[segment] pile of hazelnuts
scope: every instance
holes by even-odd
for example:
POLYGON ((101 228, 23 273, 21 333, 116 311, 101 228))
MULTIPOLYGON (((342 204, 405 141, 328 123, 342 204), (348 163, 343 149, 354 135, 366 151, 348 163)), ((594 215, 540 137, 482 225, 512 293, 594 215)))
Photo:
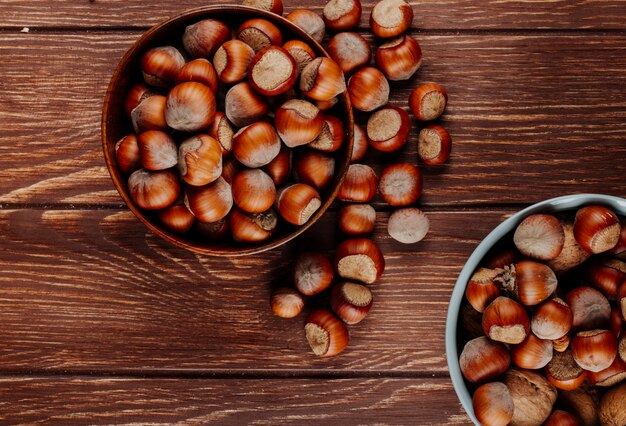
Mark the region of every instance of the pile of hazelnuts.
MULTIPOLYGON (((285 17, 305 30, 319 43, 323 41, 327 29, 335 33, 326 44, 331 59, 327 62, 337 65, 324 72, 339 76, 337 81, 344 81, 354 109, 360 111, 355 120, 354 145, 349 168, 336 197, 342 202, 338 216, 338 228, 347 238, 336 247, 333 258, 317 252, 302 252, 295 260, 292 275, 293 286, 281 286, 273 290, 270 300, 272 311, 281 318, 293 318, 299 315, 305 306, 305 298, 327 299, 329 308, 314 310, 304 322, 306 339, 314 354, 325 357, 339 355, 349 344, 349 325, 355 325, 364 319, 372 307, 373 297, 369 285, 374 284, 384 272, 385 262, 381 250, 369 237, 375 228, 376 210, 369 204, 378 192, 386 203, 396 209, 390 216, 387 227, 389 235, 401 243, 411 244, 421 241, 429 230, 429 220, 420 209, 413 207, 422 195, 423 177, 416 164, 406 162, 393 164, 384 169, 379 179, 372 167, 362 163, 369 147, 384 153, 395 153, 408 143, 412 122, 411 117, 404 109, 388 104, 391 90, 389 81, 402 81, 410 79, 420 67, 422 60, 420 44, 406 32, 413 21, 413 9, 403 0, 382 0, 375 4, 370 15, 370 29, 381 42, 374 56, 375 66, 371 66, 372 50, 368 41, 358 33, 349 31, 359 26, 362 10, 359 0, 331 0, 325 5, 322 17, 310 10, 295 10, 285 17)), ((444 88, 435 83, 426 83, 414 88, 409 99, 409 107, 419 121, 429 123, 439 118, 445 110, 448 98, 444 88)), ((433 166, 445 163, 451 152, 451 137, 441 125, 429 124, 420 129, 418 140, 418 154, 424 164, 433 166)), ((281 1, 249 0, 246 4, 282 13, 281 1)))
MULTIPOLYGON (((116 143, 117 165, 128 177, 129 194, 139 208, 153 211, 166 229, 211 241, 233 240, 239 243, 260 243, 273 236, 281 220, 296 227, 305 224, 322 205, 322 196, 333 182, 337 154, 345 141, 344 124, 333 111, 346 88, 354 109, 362 112, 361 122, 354 125, 354 146, 350 165, 336 198, 345 203, 339 211, 339 228, 348 238, 336 247, 334 263, 319 253, 303 253, 296 261, 293 287, 276 289, 270 303, 277 316, 289 318, 297 316, 304 306, 304 298, 326 292, 337 276, 341 278, 331 289, 331 310, 314 311, 305 322, 306 337, 315 355, 334 356, 347 347, 349 334, 345 325, 360 322, 371 308, 372 296, 366 285, 373 284, 384 271, 384 258, 378 247, 368 236, 373 232, 377 214, 370 203, 378 191, 386 203, 395 208, 388 221, 389 236, 406 244, 422 241, 429 229, 429 219, 415 205, 422 194, 423 178, 416 164, 405 162, 388 166, 378 178, 371 166, 361 163, 369 147, 384 153, 399 151, 408 141, 413 120, 403 108, 389 104, 390 81, 410 80, 423 62, 419 43, 406 32, 413 22, 413 10, 405 0, 380 0, 371 11, 369 25, 380 43, 374 55, 367 39, 352 30, 359 25, 362 10, 360 0, 329 0, 321 16, 309 10, 296 10, 285 16, 321 44, 328 29, 334 33, 326 47, 331 58, 317 57, 314 50, 301 39, 284 39, 278 27, 265 18, 248 19, 233 29, 219 19, 205 19, 187 26, 182 37, 183 50, 173 46, 157 46, 144 53, 141 62, 143 81, 131 87, 124 107, 135 131, 116 143)), ((451 137, 441 125, 431 124, 443 114, 448 98, 445 89, 436 83, 425 83, 412 90, 408 105, 416 119, 425 123, 418 136, 418 154, 425 165, 439 165, 447 161, 451 150, 451 137)), ((281 0, 244 0, 243 4, 283 15, 281 0)))
POLYGON ((465 343, 460 358, 460 368, 473 393, 473 406, 476 417, 484 425, 626 425, 626 419, 626 272, 626 222, 605 206, 593 205, 581 208, 572 215, 533 214, 522 220, 512 235, 497 245, 470 279, 466 288, 466 305, 462 308, 460 325, 465 343))

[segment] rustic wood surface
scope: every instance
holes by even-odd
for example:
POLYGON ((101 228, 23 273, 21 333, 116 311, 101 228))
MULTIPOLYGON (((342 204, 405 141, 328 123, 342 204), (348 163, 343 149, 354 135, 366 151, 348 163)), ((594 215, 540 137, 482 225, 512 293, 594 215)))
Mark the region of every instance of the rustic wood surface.
MULTIPOLYGON (((390 210, 377 199, 378 223, 374 236, 385 254, 388 267, 381 281, 373 286, 375 305, 368 319, 351 330, 351 344, 345 353, 334 359, 318 359, 308 352, 302 329, 303 316, 293 321, 279 320, 268 311, 270 288, 289 281, 289 264, 300 247, 315 245, 330 251, 336 238, 334 210, 299 241, 265 254, 230 260, 202 257, 171 246, 152 234, 125 209, 108 176, 101 154, 99 121, 104 91, 119 59, 146 28, 174 14, 212 2, 113 0, 7 0, 0 2, 0 343, 0 421, 4 423, 121 423, 320 424, 468 424, 447 376, 443 339, 447 306, 457 275, 477 243, 504 218, 530 203, 567 193, 592 192, 626 196, 626 1, 608 0, 503 1, 429 0, 413 3, 417 14, 411 33, 421 42, 425 64, 412 81, 393 85, 393 103, 405 107, 408 93, 418 81, 435 80, 447 86, 451 102, 444 120, 454 139, 453 157, 446 167, 424 170, 426 190, 421 204, 431 217, 432 231, 426 240, 412 247, 393 242, 384 231, 390 210)), ((370 154, 366 159, 378 170, 398 157, 370 154)), ((415 161, 415 130, 400 158, 415 161)), ((306 1, 287 2, 287 10, 308 6, 306 1)), ((364 25, 372 2, 364 2, 364 25)), ((310 7, 319 13, 323 1, 310 7)))

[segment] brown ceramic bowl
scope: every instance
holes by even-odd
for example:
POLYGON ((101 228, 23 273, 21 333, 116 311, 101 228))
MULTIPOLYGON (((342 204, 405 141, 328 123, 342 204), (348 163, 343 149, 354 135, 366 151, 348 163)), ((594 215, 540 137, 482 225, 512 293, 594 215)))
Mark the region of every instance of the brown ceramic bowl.
POLYGON ((102 140, 105 159, 114 184, 124 201, 133 213, 153 232, 170 242, 186 249, 203 254, 223 256, 241 256, 265 251, 279 246, 297 237, 314 224, 328 209, 335 197, 349 165, 353 141, 353 116, 349 98, 346 92, 340 95, 340 102, 332 109, 345 125, 345 142, 341 149, 335 153, 336 165, 334 180, 327 190, 322 193, 322 205, 306 224, 300 227, 290 226, 281 219, 277 230, 273 237, 258 245, 244 245, 230 240, 220 243, 204 241, 192 232, 183 236, 172 232, 160 224, 154 212, 143 210, 134 203, 130 196, 127 185, 127 177, 118 169, 115 153, 115 143, 133 130, 130 121, 124 113, 124 101, 130 87, 141 80, 140 62, 142 54, 152 47, 163 45, 179 45, 185 27, 206 18, 214 18, 226 22, 235 31, 244 20, 255 18, 264 18, 274 23, 282 32, 284 41, 291 39, 300 39, 308 43, 319 56, 328 56, 324 49, 301 29, 282 17, 272 13, 245 6, 227 5, 203 7, 185 12, 150 29, 129 49, 121 60, 110 82, 104 102, 102 120, 102 140))

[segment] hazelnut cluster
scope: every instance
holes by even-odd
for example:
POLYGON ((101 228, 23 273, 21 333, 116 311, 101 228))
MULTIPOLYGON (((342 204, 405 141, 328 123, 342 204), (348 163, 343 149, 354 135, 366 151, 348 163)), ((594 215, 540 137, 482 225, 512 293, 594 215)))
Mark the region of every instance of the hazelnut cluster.
POLYGON ((323 254, 312 252, 304 252, 296 258, 292 275, 293 287, 281 287, 274 290, 271 297, 271 308, 276 315, 283 318, 294 318, 301 312, 305 303, 304 298, 324 294, 330 288, 329 303, 331 309, 318 309, 309 314, 305 322, 305 332, 306 338, 314 354, 325 357, 337 355, 345 349, 349 342, 349 333, 346 325, 354 325, 363 320, 372 307, 373 297, 368 285, 374 284, 384 272, 385 262, 381 251, 373 241, 367 238, 350 238, 337 245, 333 261, 323 254))
MULTIPOLYGON (((306 252, 297 257, 293 274, 293 287, 281 287, 274 290, 271 297, 271 308, 278 317, 293 318, 301 312, 305 304, 305 298, 319 295, 327 297, 329 308, 315 311, 306 318, 305 333, 308 342, 316 356, 335 356, 346 348, 349 340, 347 325, 354 325, 364 318, 372 306, 373 298, 371 290, 367 286, 378 280, 384 269, 384 258, 379 248, 369 237, 375 228, 376 212, 370 203, 378 192, 387 204, 395 208, 388 221, 388 234, 396 240, 408 244, 422 241, 429 229, 429 220, 420 209, 413 207, 422 195, 423 177, 417 165, 405 162, 393 164, 384 169, 379 178, 371 166, 363 163, 369 147, 382 153, 395 153, 407 144, 413 121, 405 109, 389 104, 392 82, 409 80, 421 66, 422 55, 419 43, 406 32, 413 21, 413 8, 404 0, 381 0, 375 4, 370 14, 369 27, 379 42, 374 54, 369 42, 354 30, 359 24, 363 8, 359 0, 330 0, 324 8, 322 17, 309 10, 295 10, 285 16, 321 43, 327 31, 334 33, 328 38, 327 51, 339 70, 328 68, 321 72, 341 79, 348 91, 353 108, 357 111, 351 164, 336 197, 343 203, 338 214, 338 229, 348 238, 336 247, 334 263, 322 254, 306 252)), ((426 124, 418 137, 418 154, 425 165, 440 165, 447 161, 451 150, 451 138, 444 128, 436 124, 426 125, 442 116, 447 104, 447 95, 443 87, 432 82, 415 87, 407 104, 416 119, 426 124)), ((300 181, 307 183, 330 180, 331 175, 319 171, 329 170, 322 158, 312 155, 305 159, 294 158, 294 174, 299 177, 307 170, 318 170, 300 181)), ((328 136, 310 145, 321 150, 335 146, 340 123, 327 121, 328 136)), ((295 59, 304 58, 310 62, 312 56, 306 46, 299 43, 289 46, 295 59)), ((272 11, 270 1, 250 0, 246 3, 272 11)), ((333 99, 316 103, 321 108, 333 99)))
POLYGON ((581 208, 573 215, 532 214, 519 224, 512 235, 496 246, 469 280, 465 293, 468 306, 462 309, 461 320, 465 343, 459 360, 462 374, 474 390, 473 401, 476 418, 485 426, 515 424, 538 425, 589 424, 626 425, 626 389, 615 386, 626 379, 626 224, 608 207, 594 205, 581 208), (615 404, 616 394, 621 396, 621 402, 615 404))
MULTIPOLYGON (((236 29, 217 19, 204 19, 185 28, 182 40, 184 51, 172 46, 157 46, 145 52, 141 60, 142 81, 131 88, 126 98, 125 110, 135 131, 121 139, 115 146, 117 165, 127 175, 130 196, 140 208, 153 211, 165 228, 180 234, 192 232, 198 237, 209 240, 233 239, 242 243, 258 243, 271 238, 281 220, 296 227, 305 224, 321 206, 323 197, 334 177, 337 152, 344 144, 344 124, 331 110, 346 87, 343 72, 334 60, 319 56, 302 40, 284 40, 280 29, 266 19, 248 19, 236 29)), ((253 2, 277 12, 282 12, 281 2, 253 2)))

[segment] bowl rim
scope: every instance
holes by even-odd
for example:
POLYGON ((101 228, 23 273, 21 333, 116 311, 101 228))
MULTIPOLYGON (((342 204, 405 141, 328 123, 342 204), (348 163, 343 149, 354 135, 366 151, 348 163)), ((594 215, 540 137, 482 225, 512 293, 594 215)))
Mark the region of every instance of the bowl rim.
POLYGON ((112 171, 117 168, 114 158, 110 158, 107 140, 108 117, 112 103, 112 94, 125 69, 131 60, 145 48, 145 42, 168 27, 180 25, 185 21, 195 18, 199 20, 209 18, 219 19, 218 14, 223 13, 232 14, 242 12, 277 23, 304 41, 313 46, 315 50, 323 53, 327 58, 331 57, 322 46, 303 30, 281 15, 253 7, 233 4, 203 6, 186 10, 153 26, 142 34, 122 56, 108 84, 102 108, 101 123, 101 142, 107 169, 116 189, 126 205, 132 212, 149 230, 170 243, 196 253, 213 256, 238 257, 261 253, 278 247, 296 238, 313 226, 324 215, 335 199, 349 167, 354 143, 354 117, 353 110, 347 89, 340 95, 344 104, 346 122, 344 122, 345 148, 345 156, 337 165, 336 172, 342 171, 334 187, 330 189, 326 199, 315 214, 303 225, 277 239, 255 245, 233 245, 229 248, 213 248, 196 246, 181 239, 179 235, 158 227, 139 209, 124 190, 125 182, 112 171))
POLYGON ((490 249, 503 237, 510 232, 527 216, 532 214, 557 212, 579 208, 585 205, 595 204, 604 205, 611 208, 619 215, 626 216, 626 199, 610 195, 585 193, 561 196, 545 200, 526 207, 503 221, 490 232, 477 246, 467 260, 456 281, 450 300, 446 319, 445 340, 447 364, 454 389, 465 411, 475 425, 480 425, 474 414, 471 396, 464 381, 459 364, 459 351, 457 345, 457 326, 459 313, 468 280, 480 262, 490 249))

